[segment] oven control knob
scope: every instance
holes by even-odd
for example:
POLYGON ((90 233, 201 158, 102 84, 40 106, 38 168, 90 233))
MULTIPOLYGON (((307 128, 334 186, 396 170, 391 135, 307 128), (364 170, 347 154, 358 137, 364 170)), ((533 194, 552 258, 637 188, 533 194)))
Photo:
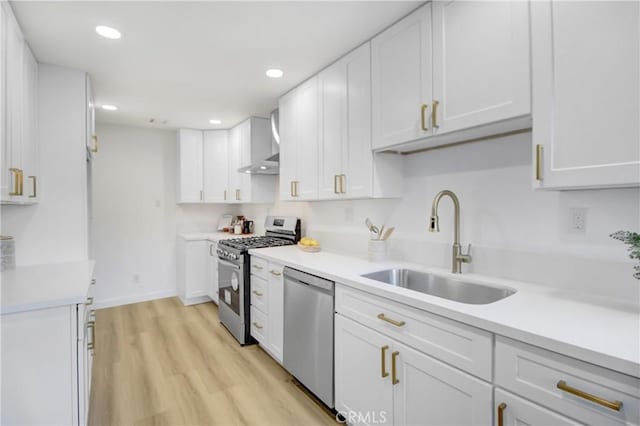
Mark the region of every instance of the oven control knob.
POLYGON ((224 253, 223 251, 224 256, 229 256, 229 252, 225 250, 224 253))
POLYGON ((231 252, 230 257, 231 259, 236 260, 237 260, 237 255, 232 253, 231 252))

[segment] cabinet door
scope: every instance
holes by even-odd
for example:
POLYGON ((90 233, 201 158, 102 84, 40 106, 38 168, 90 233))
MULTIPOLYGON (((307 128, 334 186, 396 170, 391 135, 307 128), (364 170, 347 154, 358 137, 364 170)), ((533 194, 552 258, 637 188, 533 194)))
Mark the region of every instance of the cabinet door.
POLYGON ((491 385, 400 343, 394 343, 394 351, 391 355, 392 362, 395 356, 397 382, 393 385, 394 415, 394 424, 403 425, 458 425, 462 426, 475 425, 487 425, 492 423, 492 389, 491 385))
MULTIPOLYGON (((420 117, 424 114, 426 120, 429 111, 423 110, 422 105, 430 105, 432 98, 432 51, 431 2, 405 18, 374 38, 371 43, 372 67, 371 71, 372 83, 373 138, 372 143, 374 149, 387 147, 429 135, 430 131, 424 131, 420 117)), ((425 124, 424 128, 431 128, 425 124)))
POLYGON ((242 147, 242 142, 240 130, 237 126, 229 130, 228 155, 228 179, 227 202, 231 203, 235 203, 239 202, 239 196, 241 181, 241 175, 237 170, 241 167, 242 147))
POLYGON ((322 199, 340 198, 342 196, 340 188, 340 179, 344 169, 343 164, 343 147, 347 146, 347 93, 346 62, 343 58, 318 74, 318 83, 320 100, 319 117, 318 178, 318 197, 322 199))
POLYGON ((198 130, 180 129, 178 132, 178 152, 179 160, 178 165, 179 169, 178 198, 178 203, 198 203, 203 201, 203 155, 202 132, 198 130))
MULTIPOLYGON (((385 424, 393 424, 393 387, 391 383, 390 364, 390 356, 393 351, 392 340, 341 315, 335 314, 335 409, 344 416, 350 425, 385 424)), ((419 399, 419 394, 414 397, 419 399)))
POLYGON ((207 252, 204 254, 207 258, 207 284, 208 294, 210 298, 214 301, 214 303, 218 304, 218 271, 217 252, 216 254, 217 246, 216 242, 209 241, 207 244, 207 252))
POLYGON ((208 283, 207 279, 208 259, 209 254, 208 249, 208 243, 205 241, 186 241, 186 260, 185 267, 186 271, 185 290, 185 298, 189 299, 208 295, 208 283))
POLYGON ((433 134, 440 134, 530 114, 529 6, 527 1, 487 1, 477 2, 461 0, 433 2, 433 80, 434 102, 438 102, 436 118, 437 127, 433 129, 433 134))
POLYGON ((5 141, 2 154, 5 159, 2 182, 2 200, 12 202, 22 202, 24 198, 24 190, 20 191, 23 185, 22 144, 22 107, 23 75, 22 70, 23 66, 24 40, 22 34, 8 2, 4 2, 0 7, 4 7, 4 22, 5 84, 4 88, 6 97, 5 104, 5 141))
POLYGON ((348 198, 358 198, 371 197, 373 193, 373 158, 371 142, 371 57, 370 42, 359 48, 347 57, 346 64, 346 96, 347 100, 346 107, 347 112, 346 135, 347 144, 343 146, 343 175, 344 195, 348 198))
POLYGON ((318 77, 314 76, 296 89, 296 105, 295 116, 298 131, 294 143, 297 143, 297 175, 295 191, 295 199, 306 200, 313 200, 318 198, 318 77))
POLYGON ((293 200, 293 187, 296 179, 297 167, 297 156, 296 133, 297 124, 295 116, 296 106, 295 89, 279 99, 279 122, 280 142, 279 146, 280 152, 280 172, 279 177, 280 199, 287 201, 293 200))
POLYGON ((282 363, 283 355, 284 316, 284 294, 283 271, 283 265, 272 263, 268 263, 268 307, 268 349, 278 362, 282 363))
POLYGON ((573 426, 581 424, 563 416, 555 413, 524 399, 517 397, 510 393, 497 388, 495 391, 495 408, 496 412, 495 421, 495 426, 517 426, 521 425, 540 426, 573 426), (502 424, 498 413, 499 413, 501 410, 503 418, 502 424))
POLYGON ((224 202, 227 195, 228 175, 228 132, 224 130, 203 131, 203 180, 204 202, 213 203, 219 203, 224 202))
POLYGON ((533 144, 542 146, 542 160, 539 188, 582 188, 628 186, 640 184, 640 73, 640 2, 571 2, 548 0, 531 2, 533 116, 533 144))
POLYGON ((22 69, 23 77, 22 116, 22 161, 24 172, 24 191, 25 202, 37 202, 38 198, 38 188, 39 168, 38 145, 38 64, 28 45, 24 42, 23 47, 23 65, 22 69))

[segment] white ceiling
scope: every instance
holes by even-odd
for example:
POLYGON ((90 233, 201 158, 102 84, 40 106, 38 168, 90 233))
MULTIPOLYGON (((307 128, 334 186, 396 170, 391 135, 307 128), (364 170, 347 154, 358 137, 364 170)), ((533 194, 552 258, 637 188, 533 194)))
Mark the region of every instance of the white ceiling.
POLYGON ((251 115, 266 116, 277 106, 278 97, 340 56, 366 40, 418 6, 420 2, 402 1, 298 2, 226 2, 146 1, 142 2, 96 1, 12 1, 12 5, 27 40, 39 61, 88 71, 92 78, 97 104, 115 104, 120 108, 117 112, 99 111, 97 121, 134 125, 147 125, 150 118, 155 118, 157 127, 228 128, 251 115), (123 37, 119 40, 109 40, 96 35, 94 28, 98 25, 107 25, 121 30, 123 37), (285 77, 279 80, 268 79, 263 72, 272 67, 284 69, 285 77), (214 117, 224 122, 216 127, 207 122, 214 117))

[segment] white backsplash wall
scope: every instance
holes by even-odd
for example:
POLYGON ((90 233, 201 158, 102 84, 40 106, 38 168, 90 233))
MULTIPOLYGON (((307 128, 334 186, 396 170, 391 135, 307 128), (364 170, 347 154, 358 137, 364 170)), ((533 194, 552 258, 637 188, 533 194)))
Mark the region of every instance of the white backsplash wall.
POLYGON ((473 264, 463 266, 463 271, 528 281, 554 286, 561 290, 583 290, 601 295, 640 302, 640 282, 632 278, 632 263, 628 258, 625 246, 608 235, 620 229, 638 231, 640 227, 640 188, 627 189, 576 191, 536 191, 532 189, 531 133, 503 137, 433 150, 404 157, 404 195, 402 199, 337 201, 298 203, 279 202, 272 206, 243 206, 243 213, 261 223, 267 213, 292 213, 301 217, 307 234, 319 239, 323 249, 362 257, 366 256, 368 234, 363 221, 368 216, 377 225, 396 226, 391 242, 391 258, 447 268, 451 266, 451 245, 453 238, 453 209, 451 201, 445 197, 440 204, 440 233, 428 233, 427 228, 433 197, 441 189, 450 189, 459 196, 461 207, 461 244, 472 244, 473 264), (586 208, 586 230, 581 233, 570 230, 571 208, 586 208))
POLYGON ((97 133, 100 137, 100 150, 93 168, 94 220, 94 249, 97 284, 95 294, 97 305, 104 306, 173 295, 176 291, 176 263, 175 242, 177 232, 209 232, 215 229, 220 215, 235 210, 229 205, 176 205, 176 131, 98 124, 97 133))

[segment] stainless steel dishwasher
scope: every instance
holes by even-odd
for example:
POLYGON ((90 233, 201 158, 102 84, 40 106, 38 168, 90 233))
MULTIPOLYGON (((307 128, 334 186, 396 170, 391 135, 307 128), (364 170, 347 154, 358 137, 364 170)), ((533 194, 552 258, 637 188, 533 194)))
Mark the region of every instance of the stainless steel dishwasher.
POLYGON ((300 382, 330 408, 334 407, 334 282, 293 269, 284 267, 284 327, 283 360, 284 367, 300 382))

